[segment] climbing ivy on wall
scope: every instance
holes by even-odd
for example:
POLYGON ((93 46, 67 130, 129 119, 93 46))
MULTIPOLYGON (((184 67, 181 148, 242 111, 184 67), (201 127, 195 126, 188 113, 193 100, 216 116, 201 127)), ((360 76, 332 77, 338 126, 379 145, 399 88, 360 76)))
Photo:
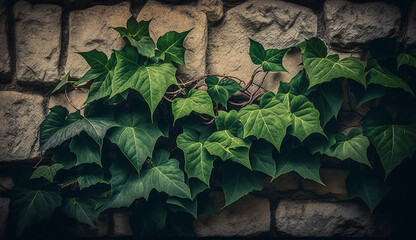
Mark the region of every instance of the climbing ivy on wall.
POLYGON ((133 233, 142 236, 192 236, 192 221, 201 214, 215 211, 208 197, 208 190, 222 188, 227 206, 254 190, 261 190, 266 176, 273 181, 279 181, 279 176, 293 171, 305 178, 324 185, 319 173, 322 154, 349 162, 350 173, 347 179, 348 197, 362 199, 372 211, 389 191, 389 175, 407 158, 411 158, 416 150, 416 122, 414 88, 407 83, 406 70, 416 66, 416 54, 412 52, 398 55, 397 62, 375 57, 364 62, 355 57, 340 58, 337 54, 329 55, 325 44, 318 38, 308 39, 294 47, 283 49, 265 49, 259 42, 249 39, 249 55, 254 65, 259 65, 247 83, 233 76, 210 74, 185 82, 176 77, 177 66, 186 64, 184 42, 189 32, 169 32, 159 38, 156 43, 149 37, 149 21, 137 22, 132 16, 125 27, 114 28, 128 44, 121 51, 114 50, 110 57, 96 50, 80 53, 91 68, 80 80, 73 80, 68 73, 52 92, 67 91, 68 86, 77 88, 90 83, 88 97, 83 106, 73 113, 61 106, 54 106, 40 127, 40 152, 47 151, 45 157, 40 160, 33 169, 21 169, 15 180, 10 210, 10 225, 16 235, 21 235, 31 226, 51 217, 59 211, 78 221, 95 227, 100 213, 113 208, 130 208, 133 213, 130 222, 133 233), (267 92, 252 81, 261 73, 286 72, 281 60, 291 48, 300 48, 304 68, 289 83, 281 82, 277 94, 267 92), (362 117, 362 128, 340 129, 337 118, 345 97, 342 83, 347 83, 347 94, 354 94, 357 103, 351 111, 362 117), (355 110, 364 104, 372 107, 364 116, 355 110))

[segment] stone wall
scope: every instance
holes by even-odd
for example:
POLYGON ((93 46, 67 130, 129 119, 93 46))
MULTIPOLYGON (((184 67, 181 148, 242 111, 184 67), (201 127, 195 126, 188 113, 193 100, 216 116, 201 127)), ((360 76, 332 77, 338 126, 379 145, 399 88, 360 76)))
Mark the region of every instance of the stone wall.
MULTIPOLYGON (((86 63, 76 52, 98 49, 110 55, 111 49, 120 49, 124 44, 112 27, 123 26, 132 14, 139 20, 153 19, 150 25, 151 35, 154 39, 169 30, 183 31, 193 28, 185 41, 187 66, 179 66, 178 76, 186 80, 210 73, 233 75, 247 80, 255 67, 248 56, 249 38, 259 41, 267 48, 282 48, 295 45, 306 38, 317 37, 324 39, 330 50, 343 56, 359 55, 371 40, 382 38, 396 38, 401 46, 416 45, 416 1, 394 1, 300 0, 281 1, 277 0, 206 0, 190 1, 170 0, 158 1, 134 0, 130 1, 114 0, 32 0, 22 1, 0 0, 0 237, 3 233, 8 213, 10 190, 14 186, 9 170, 22 165, 33 166, 41 156, 37 151, 39 144, 39 126, 50 108, 56 105, 63 105, 71 111, 75 110, 66 101, 62 94, 52 96, 48 94, 56 83, 69 71, 73 77, 81 77, 87 70, 86 63)), ((194 225, 197 236, 385 236, 390 234, 393 227, 382 214, 373 214, 358 200, 347 200, 345 179, 348 174, 343 164, 332 164, 332 160, 324 163, 321 174, 325 187, 291 174, 283 175, 272 183, 266 182, 263 191, 254 192, 228 207, 221 209, 224 201, 222 193, 213 191, 211 196, 218 210, 218 215, 202 215, 194 225)), ((80 236, 131 236, 128 224, 128 214, 117 212, 101 214, 97 230, 80 224, 73 231, 80 236)), ((268 74, 264 85, 268 90, 276 92, 280 81, 288 81, 298 72, 301 59, 298 50, 292 50, 285 56, 283 64, 289 73, 268 74)), ((86 97, 88 89, 69 92, 69 96, 76 105, 81 105, 86 97)), ((346 115, 347 121, 354 121, 346 115)))

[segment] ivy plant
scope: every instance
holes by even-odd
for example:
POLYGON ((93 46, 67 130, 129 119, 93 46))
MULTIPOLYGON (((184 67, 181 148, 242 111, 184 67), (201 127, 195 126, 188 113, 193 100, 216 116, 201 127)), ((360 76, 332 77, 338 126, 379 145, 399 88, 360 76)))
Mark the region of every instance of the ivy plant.
POLYGON ((389 176, 404 160, 413 156, 416 149, 416 115, 414 109, 414 86, 409 85, 402 69, 415 67, 415 54, 398 54, 397 63, 386 64, 385 60, 373 58, 365 62, 355 57, 340 58, 337 54, 328 55, 326 45, 318 38, 307 39, 299 45, 284 49, 265 49, 260 43, 248 38, 249 57, 257 68, 245 84, 238 78, 226 75, 208 74, 183 83, 176 78, 177 66, 186 64, 184 42, 189 32, 169 32, 157 39, 156 44, 149 34, 149 21, 138 22, 132 16, 125 27, 114 28, 127 43, 122 50, 114 50, 110 56, 96 50, 80 53, 91 69, 78 80, 71 79, 69 72, 52 92, 67 91, 68 87, 79 88, 88 83, 89 89, 88 97, 82 107, 73 106, 78 110, 73 113, 61 106, 52 107, 40 127, 40 151, 45 155, 34 168, 19 175, 19 181, 15 180, 10 210, 10 222, 15 234, 20 236, 31 226, 60 213, 96 228, 99 214, 114 208, 129 208, 132 213, 130 224, 134 233, 143 236, 192 236, 192 220, 200 214, 212 212, 214 208, 208 197, 209 189, 223 189, 226 207, 254 190, 262 190, 265 177, 279 182, 279 176, 292 172, 323 185, 319 172, 324 155, 349 162, 350 174, 347 179, 348 197, 362 199, 373 211, 389 190, 389 176), (287 72, 282 62, 286 53, 296 47, 303 55, 303 68, 289 83, 281 82, 277 93, 267 92, 254 82, 259 73, 287 72), (344 100, 344 91, 341 84, 347 83, 347 93, 354 95, 357 103, 351 110, 362 118, 359 124, 347 132, 338 125, 339 113, 344 100), (364 116, 356 111, 364 104, 372 107, 364 116), (238 93, 248 94, 248 101, 234 96, 238 93))

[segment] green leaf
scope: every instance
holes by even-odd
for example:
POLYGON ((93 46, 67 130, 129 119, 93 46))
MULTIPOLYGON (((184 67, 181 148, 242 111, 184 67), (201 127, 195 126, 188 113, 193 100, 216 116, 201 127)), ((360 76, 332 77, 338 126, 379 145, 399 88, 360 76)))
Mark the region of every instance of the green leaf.
POLYGON ((286 134, 287 127, 291 124, 291 119, 287 107, 274 97, 269 102, 265 101, 268 99, 268 94, 264 94, 261 100, 259 105, 253 104, 243 107, 238 113, 240 117, 244 127, 244 138, 252 135, 258 138, 262 138, 270 142, 280 151, 280 146, 283 139, 286 134))
POLYGON ((319 172, 320 164, 320 158, 319 154, 312 155, 308 153, 307 149, 301 149, 296 149, 287 151, 280 154, 277 160, 277 168, 276 173, 273 180, 282 175, 293 171, 297 173, 305 179, 309 179, 321 184, 324 185, 324 184, 320 178, 319 172))
POLYGON ((121 38, 126 37, 129 42, 130 42, 131 46, 136 47, 139 53, 144 56, 151 58, 155 56, 155 45, 153 41, 149 35, 149 27, 150 21, 142 21, 138 22, 132 15, 127 22, 127 28, 120 27, 114 28, 119 33, 121 38))
POLYGON ((384 96, 387 92, 385 87, 380 86, 380 85, 373 84, 368 86, 365 90, 361 86, 351 85, 352 90, 356 99, 357 104, 356 105, 356 109, 360 107, 361 105, 374 99, 380 98, 384 96))
POLYGON ((318 133, 326 136, 320 124, 319 118, 320 114, 318 110, 314 106, 308 99, 308 98, 302 95, 296 96, 288 93, 286 94, 277 94, 276 97, 286 106, 290 113, 291 121, 291 125, 287 130, 289 134, 294 136, 298 138, 302 142, 310 135, 314 133, 318 133))
POLYGON ((48 185, 42 189, 35 189, 23 187, 24 186, 15 185, 13 189, 12 197, 10 205, 10 217, 14 227, 17 235, 20 236, 27 228, 48 218, 52 216, 56 208, 60 206, 62 201, 58 189, 55 185, 48 185))
POLYGON ((188 180, 188 184, 190 188, 191 192, 191 200, 194 200, 197 195, 201 193, 210 187, 203 182, 195 178, 192 178, 188 180))
POLYGON ((94 49, 94 50, 87 52, 81 52, 77 53, 80 54, 87 62, 90 66, 90 70, 85 73, 83 77, 76 82, 75 81, 75 85, 79 85, 91 80, 97 78, 101 75, 109 71, 108 66, 107 68, 108 60, 107 56, 104 52, 98 51, 94 49))
POLYGON ((370 145, 369 140, 362 133, 358 128, 352 128, 346 137, 343 133, 339 133, 335 135, 336 143, 332 146, 324 151, 324 154, 333 157, 335 157, 341 160, 351 159, 359 163, 365 164, 371 167, 371 165, 367 157, 367 149, 370 145))
POLYGON ((79 222, 85 223, 91 226, 96 227, 96 222, 98 218, 99 214, 97 210, 96 210, 89 204, 81 199, 77 198, 69 198, 64 202, 63 206, 63 210, 66 215, 75 219, 79 222))
POLYGON ((235 80, 227 78, 223 80, 220 81, 217 77, 213 76, 210 76, 205 79, 205 83, 206 83, 208 88, 207 91, 210 96, 215 103, 221 103, 227 110, 227 102, 229 98, 237 92, 243 88, 235 81, 235 80))
POLYGON ((197 199, 196 199, 192 201, 189 199, 184 199, 175 197, 171 197, 167 199, 166 203, 172 205, 179 208, 177 209, 179 210, 174 209, 174 212, 178 211, 182 211, 191 214, 196 220, 197 218, 197 212, 198 204, 197 199))
POLYGON ((210 178, 213 167, 213 163, 215 158, 208 153, 208 152, 203 146, 207 137, 205 132, 199 132, 195 130, 191 129, 184 128, 184 132, 177 137, 176 142, 178 147, 184 152, 185 160, 185 171, 189 178, 195 178, 199 179, 207 185, 209 186, 210 182, 210 178))
POLYGON ((263 69, 263 71, 267 72, 271 71, 272 72, 287 72, 282 63, 283 58, 286 53, 290 48, 282 49, 283 50, 275 49, 271 49, 265 50, 263 46, 259 43, 251 39, 250 40, 250 47, 249 54, 251 59, 253 63, 257 65, 261 65, 263 69))
POLYGON ((50 166, 48 166, 46 165, 38 167, 33 173, 30 179, 34 179, 43 177, 44 178, 48 180, 49 182, 53 182, 53 179, 56 174, 60 169, 64 168, 64 165, 57 163, 54 164, 50 166))
POLYGON ((346 186, 349 200, 357 197, 363 200, 370 209, 371 213, 381 201, 388 193, 390 190, 390 186, 383 180, 382 174, 378 174, 378 172, 370 169, 366 167, 362 167, 353 165, 350 170, 348 176, 346 180, 346 186))
POLYGON ((78 178, 77 179, 80 190, 93 186, 99 183, 105 184, 109 184, 109 182, 108 181, 104 179, 104 170, 101 168, 99 168, 94 165, 85 165, 87 166, 83 166, 82 172, 78 178))
POLYGON ((182 65, 186 65, 185 64, 184 54, 186 49, 184 48, 183 43, 190 30, 180 33, 173 31, 168 32, 162 36, 157 40, 157 52, 158 58, 166 62, 175 62, 182 65))
POLYGON ((211 99, 209 95, 206 91, 195 89, 191 89, 185 98, 175 98, 172 103, 172 112, 174 116, 174 124, 177 119, 187 116, 193 111, 200 114, 206 114, 214 117, 214 113, 211 99))
POLYGON ((286 83, 287 82, 280 82, 278 90, 279 95, 281 93, 283 94, 290 93, 297 96, 298 95, 306 95, 308 87, 308 83, 309 84, 307 80, 305 71, 301 70, 298 74, 293 77, 290 82, 286 83))
POLYGON ((144 59, 139 55, 135 49, 126 46, 122 51, 115 51, 117 59, 117 64, 115 68, 115 75, 112 84, 112 91, 111 98, 115 96, 116 94, 121 93, 130 88, 139 92, 148 104, 151 111, 151 115, 153 118, 153 113, 164 95, 168 87, 173 84, 178 84, 175 77, 176 69, 171 63, 155 63, 145 66, 144 65, 144 59))
POLYGON ((397 166, 406 158, 411 158, 416 150, 416 118, 414 113, 401 111, 394 121, 389 113, 384 106, 380 106, 369 111, 364 119, 363 130, 364 128, 364 135, 367 136, 370 141, 375 147, 385 170, 385 177, 387 177, 393 169, 397 166))
POLYGON ((397 56, 397 66, 398 70, 402 65, 407 65, 412 67, 416 67, 416 57, 410 54, 406 54, 402 53, 397 56))
MULTIPOLYGON (((53 126, 53 129, 47 128, 52 125, 46 124, 43 131, 48 133, 47 135, 51 136, 41 145, 39 151, 47 150, 47 149, 55 147, 61 144, 65 141, 79 134, 84 131, 91 137, 102 147, 104 137, 108 129, 115 126, 118 126, 111 117, 107 116, 82 116, 78 110, 77 112, 69 114, 67 120, 67 124, 57 130, 57 126, 53 126), (50 133, 54 132, 53 135, 50 133)), ((44 137, 45 140, 48 137, 44 137)))
POLYGON ((83 132, 78 136, 74 136, 69 146, 71 152, 75 153, 77 158, 76 166, 87 163, 94 163, 100 166, 102 166, 101 161, 101 147, 91 138, 84 132, 83 132))
POLYGON ((310 82, 309 89, 316 85, 328 82, 335 78, 345 77, 356 81, 366 87, 365 74, 365 68, 363 63, 357 58, 353 57, 349 57, 339 60, 339 56, 336 54, 327 56, 327 49, 324 43, 319 38, 313 38, 306 41, 306 47, 303 56, 303 63, 306 71, 309 77, 310 82))
POLYGON ((163 135, 156 123, 150 123, 150 116, 149 112, 144 104, 138 103, 136 101, 130 109, 122 109, 116 113, 116 122, 121 126, 111 129, 107 137, 110 141, 118 146, 122 152, 139 173, 143 164, 147 158, 151 156, 157 140, 163 135))
POLYGON ((321 127, 325 127, 328 122, 334 117, 337 118, 338 113, 341 108, 342 103, 344 98, 343 94, 343 90, 339 82, 332 81, 332 82, 320 85, 317 86, 316 90, 310 93, 308 97, 315 107, 319 111, 320 115, 321 127))
POLYGON ((239 121, 238 115, 236 111, 232 110, 231 112, 227 113, 223 111, 220 111, 216 119, 216 124, 219 131, 215 132, 210 136, 208 138, 204 144, 204 146, 208 151, 212 155, 219 156, 223 161, 230 159, 230 160, 241 164, 251 170, 251 166, 249 156, 249 149, 251 145, 251 141, 247 139, 243 139, 238 136, 239 128, 241 128, 241 124, 239 121))
POLYGON ((272 154, 274 146, 270 144, 271 143, 260 141, 254 141, 250 149, 250 158, 253 169, 254 170, 262 172, 272 177, 274 177, 274 176, 276 172, 276 161, 273 159, 272 154))
POLYGON ((111 87, 114 76, 114 71, 117 61, 116 63, 116 58, 114 53, 112 53, 111 56, 101 74, 95 78, 89 89, 88 96, 88 97, 84 104, 87 104, 96 100, 110 96, 112 91, 111 87))
POLYGON ((144 198, 147 200, 152 189, 155 189, 160 192, 165 192, 170 196, 174 196, 182 198, 191 198, 190 189, 184 181, 184 173, 180 170, 178 161, 174 159, 169 159, 169 152, 162 150, 154 151, 152 162, 149 167, 143 170, 139 176, 136 170, 124 162, 120 161, 115 161, 110 167, 110 172, 112 176, 110 183, 112 191, 112 196, 110 200, 102 206, 101 211, 110 208, 128 207, 135 199, 144 198))
POLYGON ((69 82, 69 75, 71 74, 67 73, 65 76, 65 77, 53 90, 50 94, 53 94, 58 91, 63 87, 69 82))
POLYGON ((57 163, 61 164, 65 167, 63 167, 64 170, 68 170, 76 166, 77 160, 76 155, 70 151, 71 150, 67 147, 62 147, 60 146, 53 149, 53 151, 52 160, 57 163))
POLYGON ((40 126, 40 144, 41 146, 45 144, 56 132, 66 124, 66 119, 69 113, 67 109, 61 106, 56 106, 52 108, 51 107, 50 112, 40 126))
POLYGON ((239 165, 229 162, 223 164, 222 170, 223 174, 222 177, 221 186, 223 189, 225 197, 225 207, 231 204, 239 199, 243 196, 254 190, 262 190, 264 177, 261 173, 257 172, 251 171, 239 165))
POLYGON ((368 85, 372 84, 376 84, 391 88, 400 88, 407 92, 408 92, 414 96, 414 93, 406 82, 398 76, 390 72, 388 69, 380 67, 376 59, 372 59, 368 61, 367 66, 369 69, 366 75, 368 85))

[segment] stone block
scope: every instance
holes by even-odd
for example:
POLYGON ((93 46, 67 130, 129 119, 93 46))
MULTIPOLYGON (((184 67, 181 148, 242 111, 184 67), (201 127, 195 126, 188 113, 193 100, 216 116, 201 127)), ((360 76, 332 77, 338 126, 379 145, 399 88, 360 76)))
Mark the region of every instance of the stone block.
POLYGON ((9 208, 10 198, 0 197, 0 238, 3 237, 3 236, 5 232, 6 224, 9 213, 9 208))
POLYGON ((20 1, 15 4, 13 9, 15 22, 16 48, 16 77, 19 82, 30 84, 39 84, 50 85, 58 81, 61 77, 58 70, 59 60, 61 48, 61 29, 62 9, 59 5, 45 4, 32 4, 25 1, 20 1))
POLYGON ((149 27, 151 38, 156 42, 159 37, 170 31, 182 32, 191 30, 184 42, 184 47, 186 48, 185 57, 186 66, 178 66, 178 76, 184 80, 194 79, 205 74, 206 70, 206 55, 208 36, 207 16, 196 7, 188 5, 177 5, 171 6, 162 4, 155 1, 151 0, 148 1, 140 12, 137 18, 138 21, 152 19, 149 27))
POLYGON ((39 156, 38 150, 39 144, 38 138, 40 125, 45 117, 44 107, 43 103, 44 99, 41 95, 30 93, 22 93, 11 91, 0 91, 0 126, 2 126, 0 129, 0 161, 10 161, 27 160, 39 156))
MULTIPOLYGON (((221 23, 215 26, 210 29, 210 37, 208 47, 207 64, 208 72, 214 74, 223 74, 238 77, 248 82, 252 73, 259 66, 252 64, 249 54, 250 38, 261 43, 267 49, 274 48, 281 49, 293 46, 309 38, 316 36, 318 19, 311 9, 288 2, 267 0, 263 1, 250 0, 228 10, 225 14, 221 23)), ((298 65, 301 61, 301 56, 298 50, 294 50, 287 54, 283 61, 283 64, 289 73, 270 73, 265 80, 265 85, 267 90, 276 92, 279 81, 289 82, 291 78, 297 74, 300 69, 298 65)), ((260 83, 263 78, 264 74, 258 74, 254 82, 260 83)), ((253 87, 251 91, 257 89, 253 87)))
POLYGON ((364 44, 374 39, 381 38, 390 38, 398 36, 401 16, 399 7, 382 2, 355 3, 344 0, 327 0, 324 5, 324 13, 327 39, 331 45, 337 46, 342 48, 349 47, 354 47, 360 44, 364 44))
POLYGON ((124 213, 114 213, 113 216, 114 227, 113 230, 113 235, 116 237, 123 237, 132 236, 132 231, 130 227, 129 220, 130 222, 130 214, 124 213))
POLYGON ((221 209, 224 205, 224 195, 220 192, 212 192, 210 196, 218 212, 217 216, 213 214, 200 215, 194 225, 194 231, 198 237, 206 237, 219 236, 223 237, 250 236, 255 236, 270 230, 270 204, 268 199, 254 196, 250 194, 240 199, 234 203, 222 209, 221 209))
POLYGON ((198 6, 199 10, 205 13, 207 17, 207 20, 212 23, 218 22, 222 18, 224 13, 222 0, 199 0, 198 2, 198 6))
POLYGON ((97 227, 95 228, 87 224, 81 223, 77 223, 74 229, 72 229, 72 232, 75 236, 83 238, 91 238, 104 237, 108 237, 109 231, 109 225, 110 215, 108 214, 100 214, 98 219, 97 222, 97 227))
MULTIPOLYGON (((82 107, 88 96, 88 89, 83 88, 79 88, 79 89, 71 91, 68 91, 68 97, 74 105, 78 107, 78 108, 82 107)), ((48 107, 49 109, 55 106, 59 105, 64 107, 68 109, 70 111, 68 112, 73 112, 77 111, 67 100, 65 96, 65 93, 58 93, 60 94, 55 94, 50 96, 49 99, 49 103, 48 107)))
POLYGON ((317 195, 328 195, 332 197, 336 197, 337 199, 344 200, 348 198, 346 189, 346 185, 345 180, 348 175, 348 171, 337 169, 320 168, 320 175, 322 180, 325 184, 325 186, 315 182, 307 179, 302 181, 302 186, 304 190, 311 192, 317 195))
POLYGON ((274 181, 270 182, 271 178, 266 178, 265 183, 263 189, 265 191, 272 191, 283 192, 297 190, 299 187, 299 178, 297 174, 293 172, 291 172, 282 175, 275 179, 274 181))
POLYGON ((104 52, 109 57, 113 50, 121 50, 125 44, 125 41, 120 37, 118 32, 113 29, 115 27, 125 27, 127 20, 131 17, 130 8, 130 3, 124 2, 119 4, 111 6, 107 6, 99 5, 89 8, 70 12, 69 17, 69 32, 68 55, 65 68, 65 72, 71 72, 71 77, 80 78, 85 74, 89 68, 89 66, 82 56, 81 56, 76 52, 87 52, 95 49, 104 52))
POLYGON ((0 0, 0 77, 9 75, 11 70, 10 63, 10 56, 8 48, 8 33, 7 35, 8 27, 8 20, 7 1, 5 0, 0 0))
POLYGON ((366 206, 351 202, 335 202, 337 203, 328 202, 305 200, 282 200, 279 203, 275 213, 277 231, 294 237, 325 237, 342 236, 346 237, 385 236, 389 236, 391 230, 386 223, 386 219, 372 217, 369 210, 366 206))
POLYGON ((7 175, 1 175, 0 178, 0 193, 8 194, 9 193, 8 190, 13 188, 14 184, 12 177, 7 175), (3 187, 5 188, 2 188, 3 187))
POLYGON ((409 10, 408 20, 405 37, 405 44, 408 45, 416 45, 416 1, 413 1, 413 2, 409 10))

